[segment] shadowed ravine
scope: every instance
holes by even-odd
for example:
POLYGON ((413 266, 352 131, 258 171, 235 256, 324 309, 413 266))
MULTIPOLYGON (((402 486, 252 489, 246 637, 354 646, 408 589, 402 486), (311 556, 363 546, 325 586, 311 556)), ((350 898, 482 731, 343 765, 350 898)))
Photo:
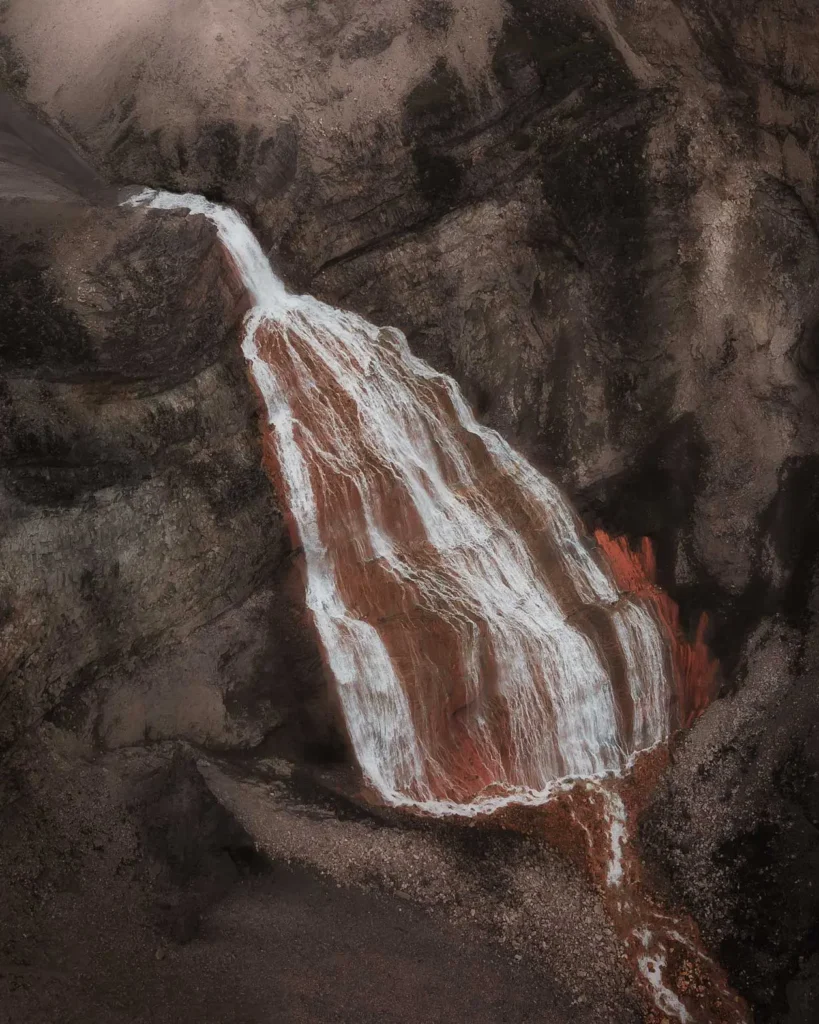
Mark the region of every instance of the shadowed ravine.
POLYGON ((368 781, 386 802, 473 813, 514 801, 541 802, 561 780, 620 772, 634 755, 666 740, 673 724, 690 714, 675 690, 673 650, 654 602, 625 590, 557 488, 473 417, 453 380, 412 356, 400 331, 377 328, 356 316, 285 291, 251 232, 237 214, 198 197, 148 191, 129 201, 164 209, 185 208, 212 220, 255 305, 246 322, 243 348, 267 408, 277 479, 307 564, 306 596, 335 686, 355 756, 368 781))

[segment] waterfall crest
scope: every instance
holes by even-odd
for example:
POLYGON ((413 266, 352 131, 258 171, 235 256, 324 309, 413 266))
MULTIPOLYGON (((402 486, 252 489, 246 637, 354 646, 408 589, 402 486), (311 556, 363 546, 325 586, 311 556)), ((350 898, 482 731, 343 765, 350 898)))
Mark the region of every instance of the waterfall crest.
POLYGON ((586 535, 563 495, 493 431, 477 423, 454 381, 413 356, 401 332, 376 327, 357 316, 285 290, 251 231, 237 213, 196 196, 144 191, 128 203, 201 214, 213 222, 254 303, 245 323, 243 350, 266 405, 279 486, 299 537, 306 563, 306 602, 316 627, 360 768, 385 801, 471 814, 513 801, 544 801, 562 780, 621 771, 635 753, 664 741, 670 729, 672 692, 669 644, 648 600, 622 591, 597 545, 586 535))

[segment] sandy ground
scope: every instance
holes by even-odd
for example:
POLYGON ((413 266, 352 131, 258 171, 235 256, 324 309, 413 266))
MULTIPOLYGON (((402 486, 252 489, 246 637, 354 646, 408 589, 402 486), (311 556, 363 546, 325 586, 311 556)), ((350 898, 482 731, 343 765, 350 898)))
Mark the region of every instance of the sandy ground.
POLYGON ((541 1022, 564 1021, 543 981, 530 969, 506 960, 441 924, 432 925, 421 910, 392 900, 340 889, 301 870, 279 867, 268 876, 241 882, 208 916, 196 941, 183 945, 152 944, 140 933, 126 935, 112 913, 108 930, 91 932, 78 898, 59 916, 65 930, 31 958, 31 964, 0 963, 0 1021, 10 1024, 171 1024, 192 1019, 204 1024, 262 1024, 400 1022, 541 1022))
POLYGON ((192 1019, 207 1024, 422 1022, 634 1024, 641 1018, 595 897, 565 864, 514 836, 493 838, 435 823, 388 823, 287 775, 281 765, 269 765, 264 777, 196 757, 171 746, 121 752, 90 763, 65 758, 47 743, 15 753, 0 774, 0 877, 0 1023, 7 1024, 164 1024, 192 1019))

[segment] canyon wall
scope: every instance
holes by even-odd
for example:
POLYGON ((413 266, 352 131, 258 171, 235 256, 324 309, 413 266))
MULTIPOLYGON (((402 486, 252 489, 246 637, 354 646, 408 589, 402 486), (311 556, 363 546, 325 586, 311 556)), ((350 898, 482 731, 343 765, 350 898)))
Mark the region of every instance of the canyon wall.
POLYGON ((406 331, 416 352, 457 376, 480 413, 569 489, 593 521, 633 536, 649 532, 657 544, 659 578, 694 615, 706 604, 716 614, 713 645, 733 665, 744 637, 763 611, 805 604, 806 572, 798 568, 815 544, 805 511, 796 530, 786 526, 796 489, 815 502, 815 339, 819 309, 815 186, 817 29, 808 4, 574 0, 387 3, 236 3, 170 4, 165 0, 115 6, 103 25, 92 25, 92 3, 38 0, 6 4, 4 53, 27 95, 66 129, 113 182, 142 183, 224 199, 248 215, 289 283, 406 331))
POLYGON ((289 536, 263 468, 257 403, 241 356, 239 330, 248 300, 209 224, 204 221, 117 208, 115 198, 62 140, 6 99, 0 114, 0 496, 3 528, 0 543, 0 605, 3 748, 43 718, 69 731, 81 748, 110 747, 177 736, 214 745, 255 745, 300 705, 311 704, 305 689, 320 673, 317 652, 305 636, 298 586, 289 586, 289 536))
MULTIPOLYGON (((816 181, 819 26, 811 0, 572 0, 325 2, 318 0, 112 3, 102 25, 93 0, 9 0, 0 16, 0 66, 4 80, 57 123, 109 182, 194 190, 233 204, 249 218, 288 283, 406 332, 414 350, 459 380, 478 413, 564 486, 591 526, 654 542, 659 582, 679 601, 687 627, 709 612, 711 647, 723 663, 723 699, 684 742, 646 829, 646 842, 766 1019, 804 1020, 817 972, 816 897, 809 886, 819 853, 815 698, 819 475, 816 387, 819 316, 816 181)), ((184 276, 184 252, 197 251, 207 289, 182 278, 169 294, 223 295, 220 322, 235 324, 239 310, 206 228, 170 221, 158 229, 184 276)), ((247 515, 243 594, 256 593, 250 576, 275 571, 272 544, 252 544, 265 522, 282 531, 270 498, 248 484, 245 512, 230 490, 229 516, 247 515)), ((213 462, 217 491, 242 459, 252 463, 246 386, 227 340, 216 366, 234 382, 214 389, 244 424, 224 465, 213 462)), ((162 491, 163 516, 188 514, 188 500, 162 491)), ((221 519, 197 482, 205 534, 221 519)), ((139 232, 143 215, 108 213, 122 231, 139 232)), ((208 578, 203 616, 222 608, 208 578)), ((69 612, 84 607, 78 574, 69 612)), ((151 458, 169 459, 164 443, 151 458)))

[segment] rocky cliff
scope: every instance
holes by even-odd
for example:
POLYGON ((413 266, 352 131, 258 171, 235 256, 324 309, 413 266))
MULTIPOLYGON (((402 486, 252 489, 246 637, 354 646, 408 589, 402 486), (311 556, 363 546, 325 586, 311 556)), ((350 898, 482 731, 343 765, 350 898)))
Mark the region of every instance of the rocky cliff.
MULTIPOLYGON (((819 22, 813 0, 463 0, 340 0, 111 3, 103 20, 93 0, 9 0, 2 9, 0 59, 7 82, 61 126, 108 182, 190 189, 230 202, 247 215, 290 283, 406 331, 415 350, 459 379, 480 415, 565 485, 592 526, 656 542, 660 582, 679 600, 688 624, 709 612, 711 645, 723 664, 723 698, 682 743, 646 829, 645 842, 765 1020, 808 1021, 815 992, 818 912, 813 884, 819 848, 817 662, 819 274, 816 189, 819 22)), ((280 714, 261 705, 241 723, 231 716, 229 694, 256 679, 288 679, 291 646, 285 633, 257 628, 276 619, 286 548, 276 507, 259 471, 252 402, 234 351, 241 300, 205 226, 51 198, 47 241, 8 215, 3 260, 24 248, 26 319, 5 370, 15 426, 3 431, 12 588, 7 614, 15 722, 57 707, 83 671, 109 694, 92 717, 106 742, 179 733, 218 742, 253 742, 280 714), (195 667, 202 703, 179 708, 173 683, 195 667), (71 340, 70 353, 33 319, 45 313, 71 340), (64 578, 56 595, 46 589, 48 556, 64 578), (133 294, 134 259, 151 293, 133 294)))
POLYGON ((238 4, 214 0, 193 29, 193 7, 150 0, 131 24, 128 5, 115 5, 104 26, 89 29, 92 5, 39 0, 6 6, 6 46, 29 97, 65 126, 113 181, 149 183, 226 199, 249 216, 292 283, 406 329, 417 351, 458 376, 486 420, 504 431, 584 502, 590 516, 631 534, 650 533, 658 540, 661 580, 692 605, 708 605, 716 614, 715 647, 730 660, 760 610, 800 599, 786 594, 802 549, 776 527, 794 489, 813 477, 815 328, 819 311, 814 154, 817 31, 810 4, 682 2, 441 2, 238 4))
POLYGON ((109 747, 176 736, 219 745, 255 745, 287 716, 317 665, 315 650, 307 643, 295 591, 289 587, 289 539, 263 466, 256 400, 246 376, 237 332, 248 301, 211 228, 203 221, 118 208, 115 199, 59 138, 5 99, 0 126, 0 393, 0 457, 2 517, 0 588, 3 716, 0 741, 5 748, 43 718, 68 728, 80 748, 109 747))

